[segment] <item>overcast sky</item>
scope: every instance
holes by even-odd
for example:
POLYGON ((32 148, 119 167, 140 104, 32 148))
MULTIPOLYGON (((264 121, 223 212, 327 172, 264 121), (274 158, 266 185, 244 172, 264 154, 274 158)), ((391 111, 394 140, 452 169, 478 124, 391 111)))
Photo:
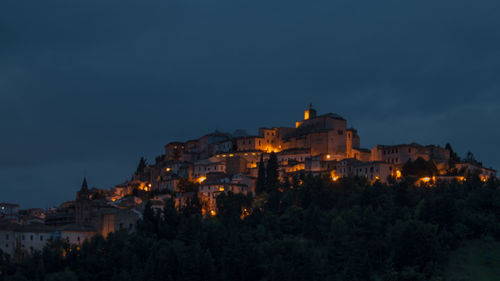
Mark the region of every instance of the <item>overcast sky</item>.
POLYGON ((335 112, 347 119, 349 125, 358 129, 363 147, 371 148, 376 144, 420 143, 445 145, 449 141, 461 156, 470 150, 487 166, 500 168, 499 133, 500 108, 500 0, 435 0, 431 1, 369 0, 111 0, 1 0, 0 5, 0 202, 20 203, 22 207, 49 207, 74 198, 85 174, 91 186, 108 188, 129 178, 142 155, 152 160, 163 152, 163 145, 171 141, 192 139, 215 130, 231 132, 240 127, 256 134, 258 126, 291 126, 303 117, 303 111, 311 101, 319 113, 335 112))

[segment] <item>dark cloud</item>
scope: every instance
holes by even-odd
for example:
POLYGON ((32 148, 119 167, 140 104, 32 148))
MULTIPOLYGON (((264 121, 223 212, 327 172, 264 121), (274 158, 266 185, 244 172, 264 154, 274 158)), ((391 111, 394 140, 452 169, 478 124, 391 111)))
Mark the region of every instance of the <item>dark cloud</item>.
POLYGON ((491 0, 473 1, 377 1, 359 0, 269 1, 189 0, 31 1, 4 0, 0 5, 0 201, 20 202, 25 206, 47 206, 72 198, 84 173, 95 186, 109 187, 129 177, 142 154, 153 160, 168 141, 190 139, 216 129, 226 131, 242 128, 253 130, 260 126, 289 125, 301 118, 304 107, 312 100, 320 112, 331 111, 338 112, 360 131, 363 146, 370 147, 378 143, 400 143, 413 142, 444 144, 450 141, 462 155, 470 150, 487 165, 500 167, 499 153, 495 149, 500 137, 496 128, 500 120, 500 35, 500 2, 491 0))

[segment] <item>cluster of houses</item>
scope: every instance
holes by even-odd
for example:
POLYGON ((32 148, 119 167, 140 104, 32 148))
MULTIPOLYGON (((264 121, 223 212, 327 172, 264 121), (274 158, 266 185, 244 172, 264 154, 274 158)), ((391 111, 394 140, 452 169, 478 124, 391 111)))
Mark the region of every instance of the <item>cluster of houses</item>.
POLYGON ((131 202, 125 198, 119 202, 111 202, 101 195, 107 191, 94 188, 89 189, 85 178, 75 200, 62 203, 59 207, 47 210, 37 209, 20 210, 19 205, 15 204, 0 203, 0 250, 4 253, 18 259, 31 255, 36 251, 41 251, 47 243, 58 238, 64 240, 70 244, 78 245, 96 234, 107 235, 118 230, 134 231, 137 221, 142 217, 141 202, 131 202))
MULTIPOLYGON (((299 173, 328 174, 335 180, 342 177, 353 176, 365 177, 370 182, 386 182, 391 178, 400 178, 405 163, 421 158, 427 161, 432 160, 443 179, 450 169, 450 150, 436 145, 420 145, 415 143, 395 145, 377 145, 371 149, 360 147, 360 138, 356 129, 348 127, 345 119, 334 113, 319 115, 311 105, 304 111, 304 119, 295 123, 295 127, 281 127, 259 128, 257 135, 249 135, 239 129, 233 134, 223 133, 218 131, 205 135, 198 139, 181 142, 171 142, 166 145, 164 154, 156 158, 156 162, 139 170, 131 180, 117 187, 117 194, 129 193, 135 188, 171 194, 179 206, 184 202, 182 184, 185 179, 198 183, 198 197, 203 204, 203 213, 208 214, 215 212, 215 198, 222 192, 239 192, 254 195, 258 172, 258 165, 261 158, 267 163, 271 153, 275 153, 278 159, 280 176, 283 180, 299 173)), ((495 175, 497 171, 469 163, 456 163, 457 167, 462 170, 477 170, 484 181, 495 175)))
POLYGON ((337 114, 331 113, 320 115, 310 106, 304 111, 304 119, 295 123, 295 127, 282 127, 260 128, 257 135, 249 135, 244 131, 239 130, 232 134, 217 131, 187 142, 171 142, 166 145, 164 154, 156 158, 155 163, 148 165, 143 161, 130 180, 114 187, 110 190, 89 189, 85 179, 75 199, 51 210, 32 209, 20 211, 19 206, 11 204, 0 204, 0 249, 6 253, 24 255, 40 249, 46 242, 58 237, 76 245, 96 233, 104 235, 122 229, 132 232, 145 204, 137 193, 155 193, 151 201, 153 208, 161 208, 167 199, 173 199, 179 209, 193 196, 197 196, 202 205, 203 215, 214 215, 216 211, 216 199, 219 194, 229 192, 254 195, 261 158, 266 165, 271 153, 275 154, 278 161, 280 179, 286 179, 302 173, 329 174, 334 182, 342 177, 354 176, 363 177, 372 182, 379 181, 383 183, 401 177, 404 164, 421 158, 434 163, 440 173, 436 177, 463 179, 463 174, 469 171, 476 171, 484 181, 496 176, 496 171, 473 163, 454 163, 454 174, 450 175, 450 150, 439 146, 413 144, 387 145, 377 145, 371 149, 361 148, 357 129, 347 127, 347 121, 337 114))

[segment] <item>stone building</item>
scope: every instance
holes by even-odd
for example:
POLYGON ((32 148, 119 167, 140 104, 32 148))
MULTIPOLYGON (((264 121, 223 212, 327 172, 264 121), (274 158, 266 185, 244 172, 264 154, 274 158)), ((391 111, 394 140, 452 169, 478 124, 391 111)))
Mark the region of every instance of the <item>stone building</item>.
POLYGON ((49 226, 41 224, 37 225, 0 224, 0 250, 14 258, 21 258, 32 254, 36 251, 41 251, 48 242, 58 238, 66 240, 68 243, 77 245, 96 234, 96 231, 90 227, 76 225, 54 226, 49 226))
POLYGON ((447 164, 450 158, 450 151, 439 146, 430 145, 424 146, 414 143, 410 144, 388 145, 376 145, 371 151, 371 161, 381 161, 393 164, 401 167, 409 160, 414 161, 419 158, 421 158, 427 161, 432 160, 439 166, 441 166, 441 170, 448 169, 447 164))

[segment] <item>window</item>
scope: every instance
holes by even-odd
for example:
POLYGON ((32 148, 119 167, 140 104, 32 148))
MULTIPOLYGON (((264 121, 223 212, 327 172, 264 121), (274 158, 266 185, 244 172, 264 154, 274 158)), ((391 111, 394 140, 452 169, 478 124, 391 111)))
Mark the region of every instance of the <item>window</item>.
POLYGON ((40 235, 40 241, 43 241, 44 238, 43 235, 40 235))
POLYGON ((31 242, 32 240, 33 242, 34 237, 32 234, 30 237, 31 242))
POLYGON ((343 130, 338 130, 338 135, 343 135, 343 130))

